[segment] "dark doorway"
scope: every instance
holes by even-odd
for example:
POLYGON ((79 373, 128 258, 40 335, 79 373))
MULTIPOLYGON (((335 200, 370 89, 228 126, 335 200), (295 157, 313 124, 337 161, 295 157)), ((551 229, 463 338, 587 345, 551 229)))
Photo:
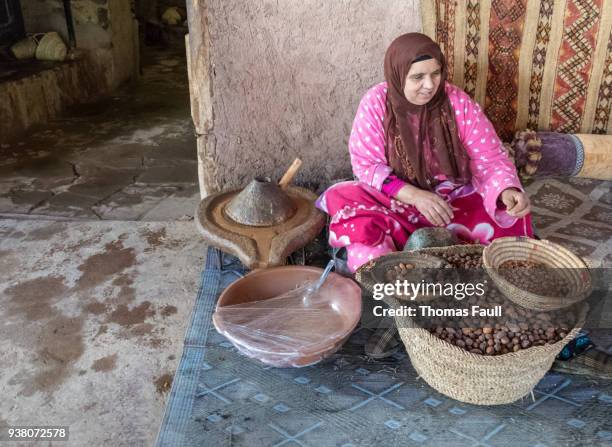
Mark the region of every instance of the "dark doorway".
POLYGON ((0 47, 4 47, 10 45, 25 36, 25 31, 22 13, 21 9, 20 0, 0 0, 0 47))

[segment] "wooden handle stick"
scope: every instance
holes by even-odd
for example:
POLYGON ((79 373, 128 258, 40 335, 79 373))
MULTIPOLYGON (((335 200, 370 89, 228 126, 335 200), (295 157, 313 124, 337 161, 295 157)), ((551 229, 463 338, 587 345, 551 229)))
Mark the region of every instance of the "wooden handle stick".
POLYGON ((302 163, 302 161, 298 158, 296 158, 291 165, 284 174, 279 182, 280 189, 285 189, 291 182, 296 174, 302 163))

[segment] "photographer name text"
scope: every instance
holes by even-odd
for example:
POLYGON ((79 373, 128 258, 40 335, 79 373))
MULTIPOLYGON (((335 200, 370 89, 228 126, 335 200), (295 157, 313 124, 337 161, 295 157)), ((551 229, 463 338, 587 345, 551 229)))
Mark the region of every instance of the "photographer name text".
POLYGON ((374 316, 379 317, 465 317, 502 317, 502 306, 499 305, 488 308, 474 305, 469 308, 438 308, 426 305, 410 306, 403 305, 396 308, 386 308, 383 306, 373 306, 373 312, 374 316))

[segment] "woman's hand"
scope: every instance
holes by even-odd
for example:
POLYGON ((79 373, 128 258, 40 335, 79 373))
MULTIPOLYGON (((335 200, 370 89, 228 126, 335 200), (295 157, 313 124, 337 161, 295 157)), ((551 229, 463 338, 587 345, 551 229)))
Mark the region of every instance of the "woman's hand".
POLYGON ((405 203, 413 206, 435 226, 443 226, 451 223, 453 216, 453 212, 451 207, 446 201, 436 194, 432 192, 423 190, 411 185, 404 185, 396 195, 397 199, 405 203))
POLYGON ((506 210, 509 215, 519 218, 523 217, 531 211, 529 199, 526 194, 514 188, 508 188, 501 193, 501 201, 506 206, 506 210))

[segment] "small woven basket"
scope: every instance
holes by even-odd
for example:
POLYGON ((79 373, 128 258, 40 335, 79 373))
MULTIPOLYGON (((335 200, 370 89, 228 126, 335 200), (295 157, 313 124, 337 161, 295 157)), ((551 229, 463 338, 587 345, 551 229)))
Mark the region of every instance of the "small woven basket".
POLYGON ((37 36, 33 35, 25 38, 12 45, 10 49, 13 54, 16 58, 21 60, 34 58, 38 44, 37 36))
POLYGON ((587 266, 583 260, 564 247, 546 240, 537 240, 525 237, 503 237, 495 240, 483 250, 483 266, 498 288, 508 299, 525 308, 540 311, 549 311, 564 308, 581 301, 588 297, 592 290, 592 280, 587 266), (570 288, 567 295, 563 297, 545 296, 536 294, 520 288, 505 279, 499 272, 500 265, 509 260, 520 261, 529 261, 542 264, 549 268, 556 268, 555 272, 561 276, 570 288))
POLYGON ((48 32, 41 38, 35 53, 38 60, 59 61, 65 60, 67 53, 67 47, 60 35, 56 32, 48 32))
POLYGON ((413 264, 416 269, 433 269, 445 267, 446 263, 441 259, 430 255, 411 252, 394 252, 375 259, 361 266, 355 273, 355 280, 367 290, 372 293, 374 290, 374 284, 381 284, 390 282, 386 277, 387 272, 401 263, 408 264, 413 264))
MULTIPOLYGON (((584 321, 587 308, 583 308, 578 318, 579 323, 568 334, 565 338, 555 343, 531 347, 527 349, 496 356, 478 355, 453 345, 433 335, 428 331, 417 326, 411 318, 400 316, 394 318, 412 364, 419 376, 440 393, 462 402, 480 405, 498 405, 512 403, 529 394, 550 368, 559 352, 578 334, 584 321)), ((388 296, 385 300, 393 309, 401 306, 400 301, 388 296)))

